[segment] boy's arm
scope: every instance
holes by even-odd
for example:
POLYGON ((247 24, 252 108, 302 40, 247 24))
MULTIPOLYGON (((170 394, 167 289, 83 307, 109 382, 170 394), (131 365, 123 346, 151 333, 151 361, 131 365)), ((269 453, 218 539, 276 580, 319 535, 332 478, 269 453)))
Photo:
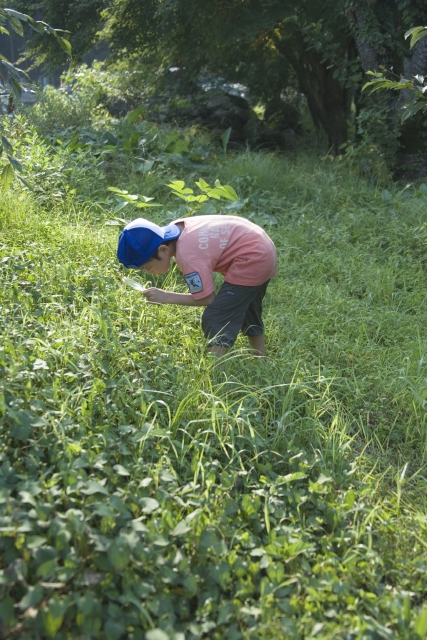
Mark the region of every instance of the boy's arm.
POLYGON ((195 300, 191 294, 185 294, 168 291, 156 288, 149 288, 142 293, 148 302, 156 304, 174 304, 188 306, 209 306, 215 299, 215 291, 203 298, 195 300))

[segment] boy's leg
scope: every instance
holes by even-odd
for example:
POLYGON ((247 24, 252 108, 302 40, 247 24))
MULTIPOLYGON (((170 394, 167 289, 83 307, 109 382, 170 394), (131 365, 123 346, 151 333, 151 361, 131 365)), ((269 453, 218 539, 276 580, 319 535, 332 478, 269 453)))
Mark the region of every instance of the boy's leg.
POLYGON ((264 334, 254 336, 248 336, 248 340, 251 347, 254 352, 254 355, 261 357, 265 356, 265 339, 264 334))
POLYGON ((209 347, 208 346, 208 351, 214 355, 216 357, 220 357, 224 355, 227 351, 228 347, 219 344, 217 345, 213 345, 209 347))
MULTIPOLYGON (((248 309, 252 303, 260 294, 260 286, 251 287, 224 282, 212 304, 205 308, 201 318, 204 335, 209 341, 208 349, 217 356, 225 355, 228 347, 233 345, 246 319, 248 309)), ((252 327, 251 335, 263 333, 263 329, 259 327, 257 331, 252 327)), ((263 296, 265 291, 263 284, 263 296)), ((254 317, 251 313, 249 318, 254 317)))
POLYGON ((256 356, 265 356, 265 345, 264 326, 262 318, 262 304, 267 288, 269 281, 267 281, 259 290, 257 296, 253 299, 246 312, 242 327, 242 333, 248 337, 249 343, 256 356))

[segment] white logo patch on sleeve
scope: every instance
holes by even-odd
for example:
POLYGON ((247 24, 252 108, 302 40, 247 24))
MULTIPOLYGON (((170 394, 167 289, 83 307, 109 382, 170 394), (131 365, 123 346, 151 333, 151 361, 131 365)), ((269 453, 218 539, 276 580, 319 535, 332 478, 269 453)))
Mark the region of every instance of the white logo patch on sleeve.
POLYGON ((200 276, 198 272, 194 272, 183 276, 189 288, 190 294, 198 293, 203 291, 203 284, 200 276))

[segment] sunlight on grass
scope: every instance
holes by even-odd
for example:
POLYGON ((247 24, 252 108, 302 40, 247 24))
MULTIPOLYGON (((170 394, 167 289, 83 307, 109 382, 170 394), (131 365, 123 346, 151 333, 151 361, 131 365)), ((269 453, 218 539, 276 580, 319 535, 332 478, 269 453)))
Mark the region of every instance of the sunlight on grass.
MULTIPOLYGON (((0 348, 2 441, 0 498, 5 508, 2 524, 4 608, 0 608, 6 628, 36 629, 34 637, 77 638, 145 638, 145 630, 160 627, 171 638, 302 638, 315 634, 319 638, 415 637, 423 622, 421 604, 426 592, 426 505, 424 488, 427 461, 425 295, 427 248, 426 195, 419 187, 375 189, 342 162, 322 162, 313 154, 285 156, 247 152, 214 159, 201 174, 234 186, 241 198, 240 215, 262 221, 278 247, 279 271, 264 300, 268 357, 253 359, 243 338, 219 363, 205 352, 199 325, 200 309, 152 306, 121 282, 122 271, 115 259, 117 228, 104 226, 111 216, 106 174, 101 174, 105 192, 91 200, 87 182, 61 197, 52 196, 54 188, 33 195, 16 186, 0 200, 1 330, 3 339, 0 348), (55 616, 60 620, 56 636, 46 632, 55 616)), ((169 219, 180 213, 164 188, 165 180, 195 178, 183 164, 145 176, 125 166, 114 175, 121 188, 166 199, 169 219)), ((153 285, 186 291, 177 268, 162 276, 153 276, 153 285)), ((45 149, 32 148, 33 160, 41 163, 45 149)), ((129 209, 128 218, 140 213, 129 209)))

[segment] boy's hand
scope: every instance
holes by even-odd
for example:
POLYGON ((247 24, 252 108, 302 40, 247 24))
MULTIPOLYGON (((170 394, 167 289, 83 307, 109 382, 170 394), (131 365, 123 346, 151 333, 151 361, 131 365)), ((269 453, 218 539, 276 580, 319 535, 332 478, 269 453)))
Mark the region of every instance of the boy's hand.
POLYGON ((169 292, 158 288, 151 287, 147 289, 142 293, 148 302, 154 304, 165 304, 169 303, 169 292))
POLYGON ((204 298, 195 300, 191 294, 187 294, 174 292, 151 287, 142 292, 141 292, 148 302, 154 304, 173 304, 189 306, 207 306, 215 300, 215 292, 213 292, 204 298))

